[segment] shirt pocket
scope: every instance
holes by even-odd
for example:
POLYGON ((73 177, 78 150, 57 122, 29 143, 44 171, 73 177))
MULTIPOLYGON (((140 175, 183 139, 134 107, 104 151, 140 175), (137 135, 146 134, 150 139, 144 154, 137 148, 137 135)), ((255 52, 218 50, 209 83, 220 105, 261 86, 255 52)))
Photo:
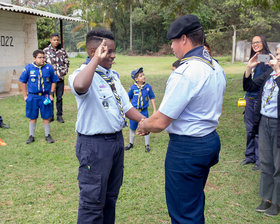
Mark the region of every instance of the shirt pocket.
POLYGON ((51 82, 50 78, 50 74, 48 71, 46 74, 45 73, 43 77, 44 83, 50 83, 51 82))
POLYGON ((99 98, 100 102, 104 108, 105 110, 109 110, 109 111, 113 109, 115 110, 118 107, 117 104, 114 94, 110 88, 105 88, 99 91, 99 98))
POLYGON ((34 75, 35 76, 29 76, 28 85, 28 87, 31 87, 27 89, 29 90, 27 91, 36 92, 38 89, 39 83, 38 76, 34 75))

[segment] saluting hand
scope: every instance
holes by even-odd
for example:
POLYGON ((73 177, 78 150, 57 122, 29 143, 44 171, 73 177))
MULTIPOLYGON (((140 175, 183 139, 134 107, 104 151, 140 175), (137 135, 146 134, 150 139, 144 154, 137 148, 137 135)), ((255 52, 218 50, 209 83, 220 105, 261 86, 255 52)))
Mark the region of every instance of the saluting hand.
POLYGON ((95 58, 99 61, 105 58, 108 52, 108 47, 106 45, 106 41, 104 38, 102 42, 96 50, 94 55, 94 59, 95 58))

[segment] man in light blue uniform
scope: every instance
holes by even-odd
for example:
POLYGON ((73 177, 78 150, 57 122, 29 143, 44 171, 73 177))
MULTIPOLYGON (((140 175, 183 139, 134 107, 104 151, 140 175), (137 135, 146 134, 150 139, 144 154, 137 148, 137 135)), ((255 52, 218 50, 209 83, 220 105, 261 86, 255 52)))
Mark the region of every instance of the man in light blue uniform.
POLYGON ((172 23, 166 37, 172 40, 171 47, 176 57, 181 60, 179 67, 173 71, 168 80, 164 97, 158 111, 148 119, 143 119, 139 125, 139 133, 150 132, 159 132, 165 129, 169 134, 170 139, 167 151, 165 165, 165 184, 167 207, 173 224, 198 224, 205 223, 204 218, 204 206, 205 202, 204 189, 210 168, 218 162, 220 147, 220 141, 216 129, 222 110, 223 95, 225 90, 226 80, 223 70, 217 62, 213 60, 203 46, 204 38, 204 33, 199 20, 195 15, 187 15, 179 18, 172 23))
POLYGON ((115 219, 115 207, 120 187, 122 183, 124 160, 124 144, 122 130, 126 125, 125 116, 138 122, 145 117, 133 108, 116 72, 111 70, 111 67, 115 58, 115 50, 114 37, 111 31, 101 28, 96 28, 87 34, 86 42, 87 50, 89 57, 86 62, 69 77, 69 85, 76 99, 78 107, 78 112, 76 126, 77 137, 76 150, 76 154, 80 164, 78 178, 80 190, 80 194, 78 214, 78 223, 83 224, 113 224, 115 219))

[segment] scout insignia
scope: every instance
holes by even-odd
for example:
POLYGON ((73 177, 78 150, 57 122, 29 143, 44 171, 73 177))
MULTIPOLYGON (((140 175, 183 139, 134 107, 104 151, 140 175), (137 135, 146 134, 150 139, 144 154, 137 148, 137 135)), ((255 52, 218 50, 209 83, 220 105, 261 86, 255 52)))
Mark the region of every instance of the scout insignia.
POLYGON ((48 83, 50 81, 49 77, 47 77, 46 80, 48 83))
POLYGON ((31 78, 31 82, 35 82, 35 78, 31 78))
POLYGON ((103 107, 106 109, 110 108, 109 107, 109 105, 108 101, 104 100, 102 103, 103 107))
POLYGON ((35 73, 35 70, 31 70, 30 73, 31 75, 35 73))

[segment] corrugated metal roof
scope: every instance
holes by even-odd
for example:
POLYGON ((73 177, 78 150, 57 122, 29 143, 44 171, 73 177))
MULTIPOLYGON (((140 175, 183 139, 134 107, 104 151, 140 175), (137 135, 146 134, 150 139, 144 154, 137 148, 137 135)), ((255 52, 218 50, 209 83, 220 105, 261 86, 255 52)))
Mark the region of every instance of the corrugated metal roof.
POLYGON ((79 22, 86 22, 88 21, 77 18, 65 16, 48 12, 34 9, 23 7, 11 4, 0 2, 0 10, 9 11, 20 13, 28 14, 38 16, 52 18, 65 20, 79 22))

